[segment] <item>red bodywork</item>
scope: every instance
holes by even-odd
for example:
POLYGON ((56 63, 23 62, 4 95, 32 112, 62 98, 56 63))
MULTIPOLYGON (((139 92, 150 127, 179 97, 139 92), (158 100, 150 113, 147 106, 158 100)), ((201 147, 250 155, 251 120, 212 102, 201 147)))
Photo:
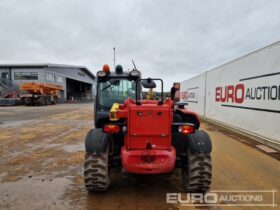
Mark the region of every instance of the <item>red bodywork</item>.
POLYGON ((163 150, 153 149, 149 150, 145 149, 139 150, 127 150, 124 145, 121 150, 122 164, 123 166, 126 171, 129 172, 141 174, 158 174, 171 172, 173 169, 175 164, 176 154, 174 147, 170 146, 171 150, 163 150))
POLYGON ((137 105, 133 100, 127 99, 124 104, 120 106, 120 108, 116 114, 117 117, 125 119, 127 126, 127 133, 124 139, 125 143, 121 151, 121 156, 123 168, 128 172, 143 174, 157 174, 171 172, 175 166, 176 154, 175 148, 171 146, 171 127, 173 116, 172 101, 168 98, 162 105, 158 105, 158 101, 146 100, 140 101, 141 105, 137 105))

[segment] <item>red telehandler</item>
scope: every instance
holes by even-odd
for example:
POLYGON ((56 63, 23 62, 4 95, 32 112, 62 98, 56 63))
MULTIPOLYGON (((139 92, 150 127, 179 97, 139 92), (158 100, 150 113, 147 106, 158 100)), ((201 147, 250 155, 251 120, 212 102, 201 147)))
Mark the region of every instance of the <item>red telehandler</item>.
POLYGON ((211 139, 207 133, 199 129, 200 125, 200 121, 195 113, 185 108, 186 103, 179 102, 175 103, 168 98, 163 99, 163 83, 161 79, 141 79, 141 73, 136 68, 129 72, 124 72, 120 65, 117 66, 115 72, 111 72, 108 65, 104 65, 103 71, 97 72, 97 91, 95 107, 95 129, 90 130, 86 136, 85 145, 86 152, 84 166, 84 173, 85 187, 90 191, 105 191, 109 189, 110 181, 110 169, 116 167, 121 167, 127 172, 139 174, 155 174, 170 173, 176 168, 180 168, 184 188, 188 192, 197 192, 206 193, 210 188, 212 175, 211 170, 212 167, 210 154, 212 149, 211 139), (141 93, 142 88, 146 88, 151 89, 156 88, 156 82, 161 84, 161 98, 158 100, 142 100, 141 93))

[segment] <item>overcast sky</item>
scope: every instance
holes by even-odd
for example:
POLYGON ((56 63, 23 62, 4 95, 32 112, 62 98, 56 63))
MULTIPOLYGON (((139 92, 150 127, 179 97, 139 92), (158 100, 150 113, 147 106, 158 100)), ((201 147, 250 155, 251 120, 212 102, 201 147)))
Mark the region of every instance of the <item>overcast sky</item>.
POLYGON ((113 47, 116 47, 116 54, 117 64, 122 64, 125 69, 132 69, 131 59, 134 59, 139 70, 143 72, 144 77, 160 77, 164 79, 167 91, 174 81, 181 81, 215 67, 272 43, 280 40, 280 1, 276 0, 130 0, 43 0, 0 0, 0 63, 52 63, 82 65, 87 67, 95 74, 97 70, 101 69, 103 64, 107 63, 113 66, 113 47))

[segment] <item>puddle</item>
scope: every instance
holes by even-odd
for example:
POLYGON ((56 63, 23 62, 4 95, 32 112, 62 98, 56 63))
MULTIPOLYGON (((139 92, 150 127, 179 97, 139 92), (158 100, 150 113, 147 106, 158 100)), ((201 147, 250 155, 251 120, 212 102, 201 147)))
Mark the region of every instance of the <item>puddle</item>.
POLYGON ((76 144, 67 145, 63 146, 62 149, 63 150, 67 152, 71 152, 71 153, 73 152, 84 151, 84 142, 80 142, 76 144))
POLYGON ((13 128, 20 127, 26 124, 35 123, 33 124, 38 124, 41 122, 37 120, 19 120, 17 121, 5 121, 5 125, 4 123, 0 123, 2 129, 3 128, 13 128))
POLYGON ((67 178, 40 177, 33 177, 29 176, 31 177, 20 180, 16 182, 9 182, 1 183, 1 188, 0 195, 1 205, 0 207, 4 209, 10 209, 10 208, 23 210, 28 209, 59 209, 63 208, 68 209, 71 207, 63 199, 64 195, 68 188, 73 182, 67 178))

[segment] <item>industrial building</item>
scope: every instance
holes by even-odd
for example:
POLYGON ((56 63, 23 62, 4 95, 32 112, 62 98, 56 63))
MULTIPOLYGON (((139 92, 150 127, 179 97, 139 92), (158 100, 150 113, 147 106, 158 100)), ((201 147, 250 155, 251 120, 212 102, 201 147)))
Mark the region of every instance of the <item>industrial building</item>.
POLYGON ((0 97, 4 97, 4 95, 12 91, 13 92, 18 91, 20 84, 28 82, 44 83, 48 83, 60 85, 64 88, 61 92, 61 99, 69 101, 91 101, 95 92, 95 77, 86 67, 82 66, 67 65, 55 64, 0 64, 0 97))

